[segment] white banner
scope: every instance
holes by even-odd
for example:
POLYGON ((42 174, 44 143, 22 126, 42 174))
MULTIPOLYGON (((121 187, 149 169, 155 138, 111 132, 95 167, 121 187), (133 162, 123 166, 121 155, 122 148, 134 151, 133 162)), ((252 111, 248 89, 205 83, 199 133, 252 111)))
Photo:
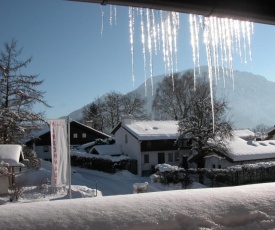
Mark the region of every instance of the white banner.
POLYGON ((68 181, 68 146, 67 131, 67 127, 66 120, 62 119, 56 119, 54 120, 50 120, 51 141, 51 145, 52 167, 52 171, 51 184, 53 187, 66 186, 66 185, 68 181))

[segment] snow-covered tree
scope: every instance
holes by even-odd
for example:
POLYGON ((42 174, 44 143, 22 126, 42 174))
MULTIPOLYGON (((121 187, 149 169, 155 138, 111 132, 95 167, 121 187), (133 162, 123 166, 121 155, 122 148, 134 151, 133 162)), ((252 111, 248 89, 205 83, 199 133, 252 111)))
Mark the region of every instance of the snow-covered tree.
POLYGON ((9 43, 5 43, 0 55, 0 143, 18 143, 25 132, 36 128, 39 121, 44 121, 44 112, 35 112, 32 110, 34 103, 41 103, 49 108, 49 106, 43 99, 44 92, 37 90, 36 87, 42 84, 44 80, 37 80, 38 75, 33 75, 25 74, 23 71, 33 59, 29 58, 23 61, 19 60, 23 49, 17 49, 17 42, 13 40, 9 43))
POLYGON ((182 118, 179 123, 179 130, 181 134, 181 137, 188 137, 193 139, 192 153, 195 157, 198 168, 204 168, 204 156, 208 153, 214 150, 227 151, 226 145, 228 140, 232 137, 232 127, 231 122, 226 116, 228 108, 228 104, 226 100, 222 99, 218 100, 214 98, 213 107, 214 105, 214 118, 213 120, 212 105, 210 95, 210 90, 208 85, 202 84, 198 84, 196 88, 196 94, 192 99, 190 108, 187 116, 182 118))
POLYGON ((24 158, 25 160, 24 164, 30 169, 36 169, 36 170, 40 168, 41 166, 41 162, 37 155, 35 151, 29 147, 25 146, 23 150, 24 154, 24 158))

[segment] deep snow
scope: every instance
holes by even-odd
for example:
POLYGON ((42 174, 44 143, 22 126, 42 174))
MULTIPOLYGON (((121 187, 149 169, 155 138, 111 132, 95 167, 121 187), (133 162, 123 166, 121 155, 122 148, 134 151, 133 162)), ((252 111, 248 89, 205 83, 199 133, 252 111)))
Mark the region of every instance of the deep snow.
MULTIPOLYGON (((101 229, 210 229, 275 229, 274 219, 275 215, 275 183, 270 183, 232 187, 161 191, 175 188, 171 186, 162 186, 158 184, 152 184, 149 178, 139 177, 125 171, 120 172, 113 175, 96 171, 78 168, 72 168, 72 195, 74 199, 68 199, 66 191, 45 191, 33 186, 23 193, 23 197, 17 202, 7 202, 8 197, 2 197, 0 213, 1 218, 0 229, 101 229), (133 184, 145 182, 149 183, 148 193, 133 194, 133 184), (95 190, 96 184, 99 191, 95 190)), ((28 181, 34 183, 39 178, 50 177, 51 162, 43 162, 42 169, 28 174, 28 181)))

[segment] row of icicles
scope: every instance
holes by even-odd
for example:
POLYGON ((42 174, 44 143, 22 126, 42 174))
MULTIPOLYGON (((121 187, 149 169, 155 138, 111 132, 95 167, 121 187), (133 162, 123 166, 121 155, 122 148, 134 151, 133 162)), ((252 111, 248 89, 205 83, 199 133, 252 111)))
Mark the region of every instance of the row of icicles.
MULTIPOLYGON (((234 54, 238 54, 242 63, 247 63, 247 59, 252 63, 251 38, 253 31, 253 22, 242 21, 224 18, 210 17, 206 17, 190 14, 189 19, 190 30, 193 55, 192 54, 194 69, 194 81, 196 84, 196 77, 200 72, 200 56, 201 36, 205 47, 208 70, 208 74, 210 85, 213 119, 214 121, 213 89, 213 85, 222 75, 223 81, 225 77, 231 77, 234 83, 233 69, 233 58, 234 54)), ((134 84, 135 80, 134 69, 134 51, 135 29, 136 19, 139 19, 144 69, 145 94, 147 97, 147 70, 150 74, 152 95, 153 93, 153 56, 162 51, 165 74, 171 74, 173 83, 173 73, 178 71, 177 49, 178 45, 178 33, 180 25, 180 14, 177 12, 165 11, 141 8, 129 7, 129 21, 130 45, 132 64, 132 79, 134 84)), ((117 11, 115 6, 110 6, 110 24, 116 23, 117 11)))

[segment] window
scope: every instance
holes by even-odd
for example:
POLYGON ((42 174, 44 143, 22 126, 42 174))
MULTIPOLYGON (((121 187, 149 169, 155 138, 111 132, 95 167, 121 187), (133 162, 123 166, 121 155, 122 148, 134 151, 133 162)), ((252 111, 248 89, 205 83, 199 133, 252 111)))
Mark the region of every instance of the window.
POLYGON ((86 138, 86 133, 82 133, 82 138, 86 138))
POLYGON ((128 138, 126 133, 125 136, 125 143, 128 143, 128 138))
POLYGON ((78 134, 76 133, 74 133, 73 136, 73 138, 78 138, 78 134))
POLYGON ((175 161, 179 161, 179 153, 177 152, 175 152, 175 161))
POLYGON ((212 165, 213 169, 216 168, 215 164, 212 165))
POLYGON ((221 165, 218 165, 218 168, 221 169, 221 165))
POLYGON ((144 164, 149 163, 149 154, 144 154, 144 164))
POLYGON ((173 162, 174 161, 173 156, 174 156, 173 153, 169 152, 171 153, 168 153, 168 162, 173 162))

